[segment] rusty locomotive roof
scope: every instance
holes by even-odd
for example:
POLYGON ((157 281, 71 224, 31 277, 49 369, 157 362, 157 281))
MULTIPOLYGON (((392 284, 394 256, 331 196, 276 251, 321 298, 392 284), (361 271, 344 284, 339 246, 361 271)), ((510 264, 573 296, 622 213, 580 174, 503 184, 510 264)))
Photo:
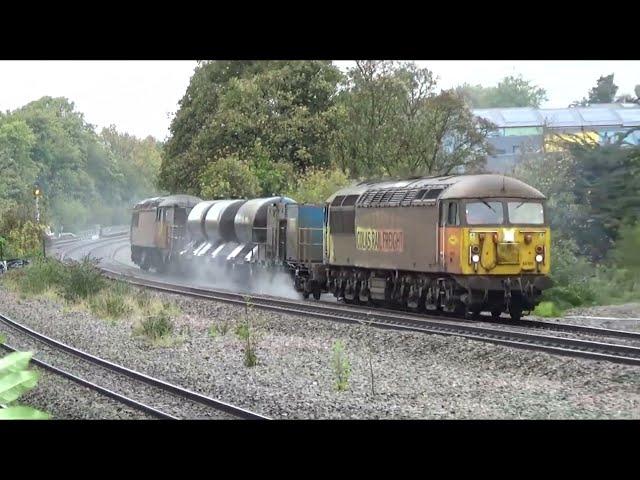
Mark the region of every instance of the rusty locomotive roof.
POLYGON ((362 207, 386 204, 388 205, 433 204, 437 199, 458 198, 484 198, 507 197, 539 199, 545 199, 544 195, 536 189, 517 179, 499 174, 479 174, 475 175, 456 175, 433 177, 423 177, 401 180, 391 180, 368 182, 361 182, 341 189, 328 198, 327 202, 335 205, 342 200, 336 197, 358 196, 357 205, 362 207))
POLYGON ((172 195, 168 196, 154 197, 142 200, 134 205, 133 209, 138 210, 151 209, 159 207, 172 207, 191 208, 202 201, 200 198, 189 195, 172 195))

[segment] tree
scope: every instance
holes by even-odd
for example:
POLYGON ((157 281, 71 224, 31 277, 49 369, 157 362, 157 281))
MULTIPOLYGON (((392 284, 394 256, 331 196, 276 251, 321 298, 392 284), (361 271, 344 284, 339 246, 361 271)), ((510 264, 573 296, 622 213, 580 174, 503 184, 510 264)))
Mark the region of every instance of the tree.
MULTIPOLYGON (((243 162, 260 170, 257 166, 266 158, 279 165, 279 169, 284 173, 289 163, 296 171, 303 171, 311 166, 327 165, 329 161, 329 137, 335 126, 333 106, 336 86, 341 74, 329 61, 270 61, 266 62, 202 62, 194 74, 171 127, 171 135, 167 142, 161 166, 160 186, 174 192, 178 191, 200 194, 200 176, 212 160, 235 155, 243 162)), ((262 184, 265 193, 274 187, 273 179, 263 179, 262 184)))
POLYGON ((33 218, 30 186, 37 180, 46 193, 40 202, 42 223, 53 222, 53 227, 82 227, 89 221, 96 223, 116 223, 128 220, 127 209, 134 200, 155 193, 154 182, 160 162, 160 147, 151 136, 144 140, 118 133, 114 127, 104 130, 101 136, 97 135, 93 126, 85 121, 82 113, 77 111, 73 103, 65 98, 43 97, 16 110, 0 116, 0 166, 3 176, 0 186, 0 198, 12 224, 2 221, 3 234, 21 228, 27 220, 33 218), (29 212, 27 217, 11 213, 15 210, 29 212))
POLYGON ((110 163, 113 169, 114 175, 118 175, 118 181, 113 183, 119 188, 111 194, 120 196, 124 200, 130 202, 150 195, 156 191, 157 178, 161 160, 162 150, 158 142, 151 136, 141 139, 126 133, 119 133, 113 124, 108 128, 103 128, 99 137, 101 143, 111 155, 110 163))
POLYGON ((286 193, 286 195, 300 203, 323 203, 334 193, 338 190, 352 183, 346 173, 336 167, 329 169, 310 169, 298 178, 296 187, 286 193))
POLYGON ((473 86, 465 83, 460 87, 456 87, 456 92, 462 96, 471 108, 497 108, 520 107, 528 107, 539 108, 542 103, 547 100, 547 94, 545 89, 535 85, 531 81, 525 80, 519 75, 517 76, 507 76, 502 79, 496 87, 484 87, 480 85, 473 86))
POLYGON ((557 141, 563 147, 560 151, 546 154, 541 158, 531 159, 517 166, 515 175, 543 192, 548 198, 547 211, 554 236, 566 241, 575 242, 577 248, 576 252, 587 256, 596 261, 602 260, 618 238, 621 227, 636 223, 640 218, 640 199, 637 194, 640 189, 640 146, 622 146, 622 137, 615 144, 599 145, 576 137, 557 141))
POLYGON ((248 165, 240 160, 236 154, 231 156, 220 158, 208 165, 200 177, 200 189, 204 197, 210 199, 217 199, 250 198, 258 196, 260 187, 257 179, 250 169, 248 165))
POLYGON ((616 103, 639 103, 640 105, 640 85, 636 85, 634 90, 635 94, 635 98, 633 95, 629 94, 623 94, 617 97, 616 99, 616 103))
POLYGON ((473 116, 460 97, 452 91, 435 93, 436 83, 430 70, 417 68, 413 63, 403 64, 381 61, 358 61, 355 68, 350 70, 339 100, 339 125, 333 140, 334 161, 337 166, 357 177, 385 175, 394 176, 447 174, 462 168, 469 170, 481 169, 489 149, 485 136, 490 126, 488 122, 473 116))
POLYGON ((614 83, 614 75, 613 73, 609 75, 599 77, 596 86, 590 89, 587 98, 583 98, 580 102, 575 102, 572 106, 580 105, 581 106, 587 106, 592 104, 613 103, 618 87, 614 83))
POLYGON ((38 165, 31 159, 30 152, 36 140, 35 135, 24 120, 5 118, 0 120, 0 173, 2 177, 0 184, 0 199, 18 199, 21 193, 25 192, 36 180, 39 170, 38 165))

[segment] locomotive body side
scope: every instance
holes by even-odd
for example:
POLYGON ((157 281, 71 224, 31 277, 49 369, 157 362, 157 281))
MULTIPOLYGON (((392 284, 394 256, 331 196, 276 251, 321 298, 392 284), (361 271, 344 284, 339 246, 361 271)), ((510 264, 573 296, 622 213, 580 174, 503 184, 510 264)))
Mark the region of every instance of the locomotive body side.
POLYGON ((550 232, 544 216, 544 195, 519 180, 503 176, 487 174, 428 178, 408 181, 358 185, 338 192, 329 199, 326 233, 327 290, 346 301, 397 304, 414 310, 437 309, 448 311, 466 310, 475 313, 490 311, 496 316, 507 310, 513 318, 520 318, 522 311, 531 309, 538 303, 542 290, 550 286, 550 232))

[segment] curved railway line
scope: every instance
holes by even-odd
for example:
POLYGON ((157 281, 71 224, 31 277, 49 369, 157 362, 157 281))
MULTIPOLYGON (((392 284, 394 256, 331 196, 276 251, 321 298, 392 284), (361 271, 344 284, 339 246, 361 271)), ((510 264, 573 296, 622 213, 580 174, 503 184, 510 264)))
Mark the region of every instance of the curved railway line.
MULTIPOLYGON (((57 375, 61 376, 156 418, 163 419, 178 419, 187 417, 167 412, 166 405, 179 404, 178 410, 182 409, 183 404, 192 404, 191 409, 195 405, 197 411, 203 412, 207 417, 268 420, 269 418, 257 413, 221 401, 127 368, 100 358, 65 344, 33 330, 5 316, 0 314, 0 323, 19 335, 25 336, 55 351, 57 355, 70 355, 84 364, 83 370, 100 371, 99 375, 103 380, 107 376, 113 377, 111 383, 121 386, 128 385, 127 393, 118 393, 69 371, 55 366, 36 358, 32 358, 32 363, 57 375), (144 401, 133 398, 130 392, 135 392, 136 396, 146 397, 144 401), (160 403, 160 407, 149 404, 149 400, 156 404, 160 403)), ((0 346, 9 351, 15 351, 15 348, 5 344, 0 346)))
MULTIPOLYGON (((459 318, 410 313, 386 309, 369 309, 359 306, 289 299, 170 283, 131 273, 123 273, 112 267, 100 266, 106 276, 140 286, 167 292, 188 295, 212 300, 245 305, 249 294, 252 306, 282 313, 303 315, 327 320, 362 324, 383 328, 446 335, 451 335, 518 348, 543 351, 550 353, 636 365, 640 365, 640 347, 633 345, 551 335, 547 332, 553 331, 609 339, 619 338, 640 345, 640 332, 627 331, 535 320, 522 320, 516 323, 503 320, 496 321, 485 315, 478 322, 459 318)), ((117 241, 112 238, 97 242, 75 246, 63 252, 63 258, 68 257, 70 252, 85 248, 96 249, 123 241, 121 236, 117 241)))

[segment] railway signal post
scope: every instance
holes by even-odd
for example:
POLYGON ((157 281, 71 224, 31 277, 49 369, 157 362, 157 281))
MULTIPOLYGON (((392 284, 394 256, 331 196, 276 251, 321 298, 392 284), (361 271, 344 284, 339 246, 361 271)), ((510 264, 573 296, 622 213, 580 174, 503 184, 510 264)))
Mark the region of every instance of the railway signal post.
MULTIPOLYGON (((40 226, 40 217, 39 200, 42 195, 42 189, 37 182, 33 188, 33 194, 35 199, 36 215, 36 223, 40 226)), ((43 257, 46 257, 46 245, 44 236, 42 236, 42 245, 43 257)))

